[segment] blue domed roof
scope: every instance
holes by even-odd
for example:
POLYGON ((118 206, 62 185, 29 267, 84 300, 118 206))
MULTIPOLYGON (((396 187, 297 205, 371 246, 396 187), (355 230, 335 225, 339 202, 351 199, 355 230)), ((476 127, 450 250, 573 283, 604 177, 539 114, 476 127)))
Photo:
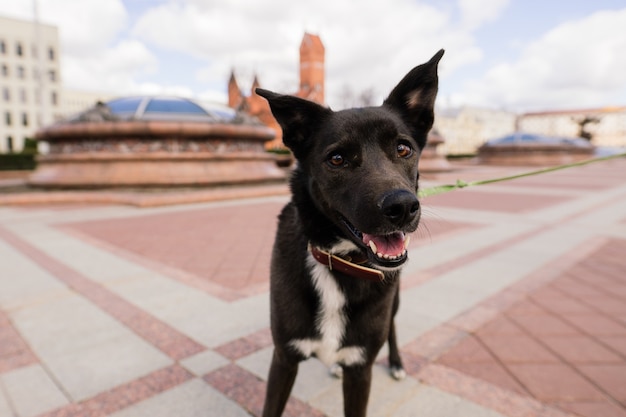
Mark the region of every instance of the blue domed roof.
POLYGON ((211 122, 228 122, 233 120, 236 115, 235 111, 225 106, 214 105, 201 105, 189 99, 177 97, 161 96, 138 96, 134 97, 125 97, 112 100, 104 104, 110 109, 111 113, 121 119, 146 120, 167 120, 188 121, 211 122))
POLYGON ((553 137, 536 134, 517 132, 501 138, 491 140, 485 143, 486 146, 513 145, 531 144, 552 146, 563 145, 577 147, 591 147, 590 143, 584 139, 580 138, 571 138, 553 137))

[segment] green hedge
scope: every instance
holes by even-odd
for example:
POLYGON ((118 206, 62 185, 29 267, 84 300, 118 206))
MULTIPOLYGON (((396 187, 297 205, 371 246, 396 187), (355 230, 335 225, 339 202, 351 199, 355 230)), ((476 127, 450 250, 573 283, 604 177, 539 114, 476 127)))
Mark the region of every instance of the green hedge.
POLYGON ((32 170, 36 168, 35 154, 26 154, 19 153, 15 154, 0 154, 0 171, 23 170, 32 170))
POLYGON ((37 149, 37 141, 32 139, 25 138, 23 150, 19 153, 0 154, 0 171, 25 170, 33 170, 36 166, 36 162, 35 158, 38 152, 37 149))

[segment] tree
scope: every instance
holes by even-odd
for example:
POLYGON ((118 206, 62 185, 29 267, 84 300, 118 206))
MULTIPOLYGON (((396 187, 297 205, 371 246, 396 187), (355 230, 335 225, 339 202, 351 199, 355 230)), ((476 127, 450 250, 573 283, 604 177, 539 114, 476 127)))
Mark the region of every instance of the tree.
POLYGON ((581 118, 574 118, 574 120, 577 124, 579 128, 578 132, 578 136, 583 138, 589 141, 591 141, 593 137, 593 134, 587 130, 587 126, 591 124, 597 124, 602 120, 598 117, 586 115, 581 118))

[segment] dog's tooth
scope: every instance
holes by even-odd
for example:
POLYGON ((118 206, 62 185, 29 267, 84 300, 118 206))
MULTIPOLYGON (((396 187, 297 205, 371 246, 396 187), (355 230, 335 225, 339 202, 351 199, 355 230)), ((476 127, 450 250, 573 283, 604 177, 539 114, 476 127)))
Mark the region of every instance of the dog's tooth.
POLYGON ((410 242, 410 235, 407 235, 404 242, 404 246, 405 250, 409 248, 408 247, 410 242))
POLYGON ((370 248, 374 254, 377 254, 377 247, 375 243, 371 240, 370 240, 368 244, 370 248))
POLYGON ((384 255, 383 254, 379 252, 380 253, 375 254, 380 258, 384 258, 384 255))

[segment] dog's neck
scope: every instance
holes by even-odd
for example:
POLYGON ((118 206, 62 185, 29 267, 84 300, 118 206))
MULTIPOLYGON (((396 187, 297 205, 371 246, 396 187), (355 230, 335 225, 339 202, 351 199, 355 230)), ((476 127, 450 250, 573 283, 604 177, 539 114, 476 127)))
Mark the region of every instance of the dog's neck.
POLYGON ((364 266, 358 263, 358 260, 349 258, 343 258, 309 244, 308 250, 316 261, 326 266, 332 271, 334 270, 355 278, 376 282, 384 282, 385 276, 382 271, 364 266))

